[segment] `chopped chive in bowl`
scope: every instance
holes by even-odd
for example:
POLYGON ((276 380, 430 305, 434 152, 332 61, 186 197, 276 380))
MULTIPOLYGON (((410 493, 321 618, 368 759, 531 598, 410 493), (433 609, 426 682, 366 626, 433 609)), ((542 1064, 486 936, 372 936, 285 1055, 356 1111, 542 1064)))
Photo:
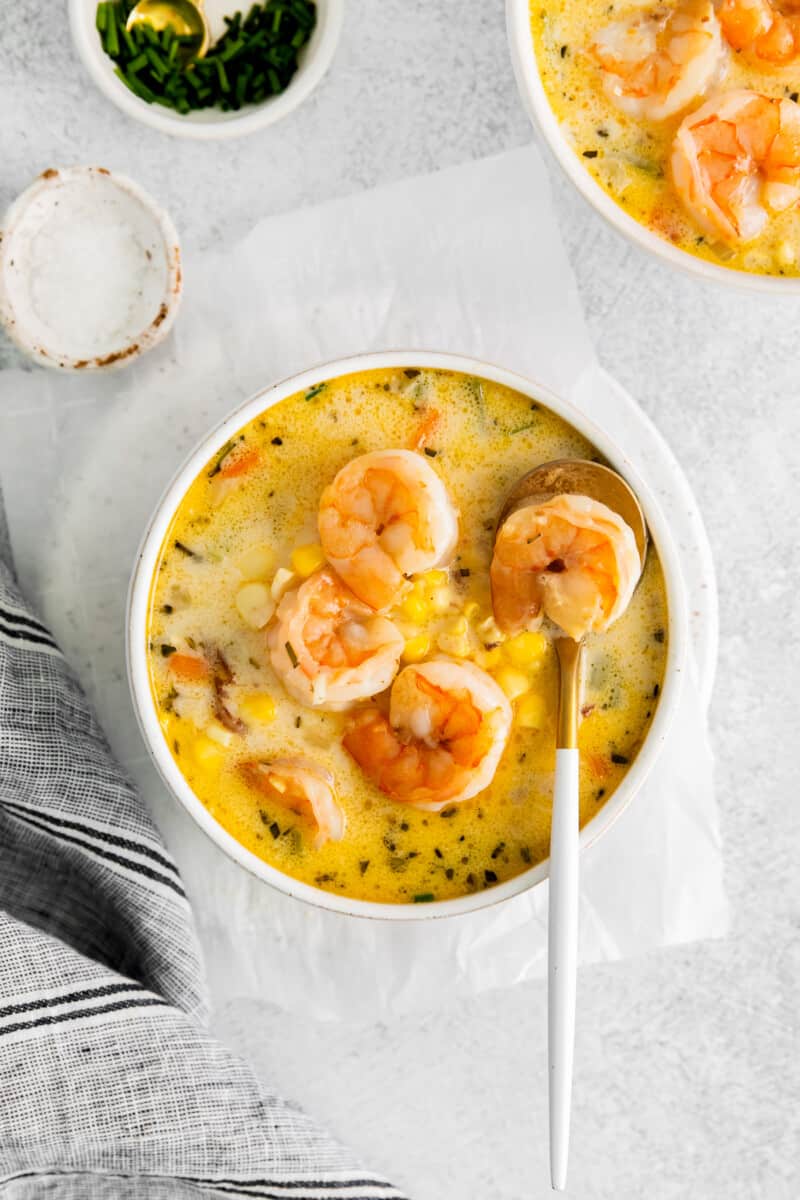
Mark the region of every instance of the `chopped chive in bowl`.
POLYGON ((136 0, 103 0, 97 5, 95 25, 103 50, 115 63, 115 73, 133 94, 149 104, 159 104, 184 115, 196 110, 214 107, 234 112, 248 105, 258 104, 286 90, 298 67, 298 53, 310 38, 316 23, 316 6, 313 0, 270 0, 252 6, 244 18, 241 11, 224 18, 226 30, 204 57, 187 59, 180 51, 194 39, 179 36, 171 27, 159 31, 139 22, 127 30, 127 20, 136 0))

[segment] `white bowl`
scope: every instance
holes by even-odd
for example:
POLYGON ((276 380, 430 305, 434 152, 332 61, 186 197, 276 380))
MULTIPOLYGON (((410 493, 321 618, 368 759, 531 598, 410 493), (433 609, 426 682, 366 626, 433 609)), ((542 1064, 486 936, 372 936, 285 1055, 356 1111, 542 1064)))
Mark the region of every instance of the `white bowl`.
POLYGON ((540 77, 530 24, 530 0, 506 0, 507 29, 514 71, 521 96, 535 128, 547 144, 562 169, 584 198, 609 224, 631 241, 672 266, 696 277, 753 292, 796 294, 800 291, 800 277, 758 275, 708 262, 677 247, 636 221, 606 192, 582 163, 567 139, 549 101, 540 77))
MULTIPOLYGON (((275 123, 299 106, 317 86, 329 67, 340 35, 344 9, 344 0, 317 0, 317 23, 310 39, 299 53, 297 71, 285 91, 256 105, 228 112, 213 108, 183 115, 157 104, 149 104, 134 94, 115 74, 114 64, 103 49, 95 24, 97 0, 69 0, 71 33, 79 54, 96 85, 126 114, 165 133, 203 140, 234 138, 249 134, 275 123)), ((225 31, 221 16, 237 11, 236 0, 206 0, 205 9, 213 38, 225 31)))
POLYGON ((183 291, 178 235, 168 214, 135 182, 100 167, 75 167, 46 170, 6 211, 0 232, 0 320, 15 343, 39 364, 68 371, 92 371, 125 366, 164 339, 173 324, 183 291))
POLYGON ((645 740, 621 785, 581 832, 580 845, 583 850, 610 827, 642 785, 656 761, 679 700, 688 636, 688 615, 680 563, 670 529, 651 492, 624 455, 606 435, 573 406, 527 378, 491 364, 451 354, 412 351, 370 353, 323 364, 264 389, 235 410, 204 439, 179 470, 162 497, 148 525, 139 550, 130 587, 126 627, 128 674, 137 718, 150 754, 165 782, 200 827, 234 860, 277 890, 326 909, 355 916, 391 919, 426 919, 467 913, 504 901, 542 882, 548 875, 547 860, 508 881, 476 894, 421 905, 377 903, 339 896, 289 877, 255 856, 219 825, 185 780, 166 746, 150 690, 147 648, 147 624, 150 589, 164 538, 186 491, 211 457, 244 425, 286 397, 350 372, 396 367, 419 367, 459 372, 482 377, 518 391, 552 410, 590 440, 615 468, 627 478, 639 497, 665 575, 669 614, 666 670, 658 705, 645 740))

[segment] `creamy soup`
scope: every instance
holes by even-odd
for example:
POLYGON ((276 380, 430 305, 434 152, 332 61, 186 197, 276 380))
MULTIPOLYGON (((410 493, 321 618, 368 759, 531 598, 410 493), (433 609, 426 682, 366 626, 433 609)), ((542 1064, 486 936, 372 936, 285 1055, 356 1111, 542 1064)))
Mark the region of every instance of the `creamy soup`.
MULTIPOLYGON (((711 0, 684 0, 660 5, 623 0, 610 4, 605 0, 550 0, 545 4, 531 0, 531 25, 537 62, 545 92, 568 141, 583 165, 607 193, 638 222, 687 252, 716 264, 754 273, 795 276, 800 273, 800 108, 800 22, 794 56, 786 49, 777 62, 772 51, 740 34, 746 0, 726 0, 717 6, 719 22, 711 0), (691 35, 706 42, 688 43, 682 76, 667 70, 665 20, 673 13, 682 13, 691 35), (697 157, 680 157, 679 181, 673 158, 682 122, 681 144, 698 150, 697 157), (742 88, 768 100, 736 101, 742 88), (621 67, 619 55, 629 53, 635 59, 621 67), (630 49, 635 38, 642 43, 641 53, 630 49), (690 171, 704 178, 701 190, 690 171), (729 39, 744 46, 734 50, 729 39)), ((766 12, 780 19, 780 9, 758 0, 766 12)), ((668 52, 680 60, 674 41, 668 52)))
MULTIPOLYGON (((489 579, 495 524, 503 498, 517 478, 538 463, 565 457, 598 457, 594 447, 562 420, 527 397, 490 381, 434 370, 391 369, 340 377, 285 399, 245 426, 201 471, 182 499, 164 542, 151 591, 148 643, 152 691, 167 746, 189 785, 219 823, 250 851, 284 873, 328 891, 371 901, 420 903, 464 895, 510 879, 548 856, 554 761, 557 669, 550 630, 503 635, 494 620, 489 579), (322 494, 340 469, 365 452, 413 447, 459 513, 449 564, 405 578, 384 614, 400 634, 401 668, 442 658, 480 668, 505 694, 513 723, 495 774, 481 793, 433 812, 391 799, 360 767, 342 743, 368 701, 336 711, 315 709, 283 661, 292 695, 273 668, 267 643, 282 599, 325 566, 317 520, 322 494), (254 768, 288 758, 308 761, 328 772, 345 823, 343 837, 321 843, 314 820, 259 789, 254 768)), ((587 637, 582 704, 580 822, 589 821, 613 793, 638 753, 657 705, 667 650, 667 605, 660 561, 651 548, 642 578, 626 612, 606 633, 587 637)), ((285 654, 297 657, 286 634, 285 654)))

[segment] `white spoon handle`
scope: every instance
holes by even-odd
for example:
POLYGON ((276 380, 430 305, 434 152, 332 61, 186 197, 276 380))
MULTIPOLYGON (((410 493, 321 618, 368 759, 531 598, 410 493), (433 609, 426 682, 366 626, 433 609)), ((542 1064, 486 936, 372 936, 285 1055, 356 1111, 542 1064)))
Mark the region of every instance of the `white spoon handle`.
POLYGON ((578 868, 579 824, 579 750, 557 748, 549 867, 548 998, 549 1111, 551 1184, 554 1190, 563 1191, 566 1185, 568 1158, 575 1031, 579 872, 578 868))

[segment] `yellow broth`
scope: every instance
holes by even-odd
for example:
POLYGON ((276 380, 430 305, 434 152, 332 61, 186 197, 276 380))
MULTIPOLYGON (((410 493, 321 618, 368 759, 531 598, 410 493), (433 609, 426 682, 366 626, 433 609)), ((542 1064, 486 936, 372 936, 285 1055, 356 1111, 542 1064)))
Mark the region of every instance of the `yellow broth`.
MULTIPOLYGON (((548 856, 558 674, 552 642, 547 632, 507 640, 492 620, 488 575, 496 515, 510 484, 534 465, 554 458, 597 455, 592 445, 561 419, 523 395, 491 382, 442 371, 391 369, 345 376, 283 400, 244 427, 235 440, 236 454, 250 454, 258 463, 227 489, 220 489, 219 454, 198 474, 178 508, 163 545, 152 585, 148 637, 152 692, 166 743, 187 782, 218 822, 255 855, 296 879, 349 897, 393 903, 457 897, 509 879, 548 856), (318 560, 316 518, 320 494, 340 467, 362 452, 408 445, 433 408, 442 414, 426 453, 460 511, 460 539, 451 568, 418 577, 390 615, 405 636, 410 658, 443 652, 471 659, 490 672, 513 699, 516 721, 492 786, 473 799, 431 814, 388 799, 365 777, 340 744, 348 714, 312 711, 289 697, 269 666, 265 631, 245 624, 236 605, 241 588, 254 578, 270 583, 277 569, 311 571, 318 560), (290 755, 310 757, 332 773, 348 825, 344 840, 313 849, 313 830, 299 817, 251 790, 240 769, 242 761, 290 755), (177 682, 170 667, 175 655, 211 644, 223 652, 233 677, 225 702, 248 724, 245 734, 233 733, 215 719, 210 684, 177 682)), ((658 702, 666 654, 667 605, 661 567, 651 548, 641 583, 626 614, 606 635, 588 637, 581 728, 581 823, 587 822, 612 795, 639 749, 658 702)))
MULTIPOLYGON (((735 248, 705 236, 684 208, 672 184, 669 165, 673 139, 685 114, 705 102, 706 97, 670 119, 659 121, 632 118, 616 108, 603 89, 601 72, 586 52, 598 30, 625 15, 642 11, 644 6, 625 0, 610 5, 606 0, 547 0, 531 0, 531 26, 536 57, 544 90, 566 138, 582 164, 609 195, 636 221, 685 251, 713 263, 756 274, 795 276, 800 274, 800 210, 796 207, 772 217, 757 241, 735 248)), ((720 89, 748 88, 768 96, 797 98, 798 74, 797 70, 762 70, 743 56, 730 51, 720 89)))

